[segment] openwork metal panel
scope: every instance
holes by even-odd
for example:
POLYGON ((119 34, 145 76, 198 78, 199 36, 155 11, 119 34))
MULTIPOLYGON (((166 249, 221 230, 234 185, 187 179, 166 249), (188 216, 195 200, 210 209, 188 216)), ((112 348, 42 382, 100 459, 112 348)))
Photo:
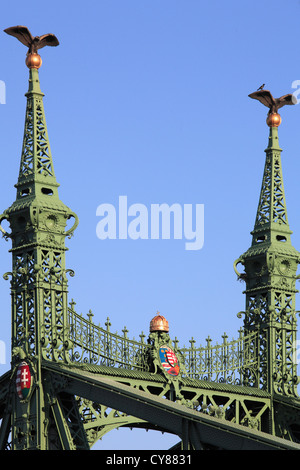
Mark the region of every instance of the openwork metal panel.
POLYGON ((267 153, 263 179, 259 203, 255 225, 258 226, 273 222, 281 224, 288 224, 282 175, 280 154, 280 150, 278 150, 272 154, 267 153))
MULTIPOLYGON (((69 308, 69 322, 70 340, 73 346, 71 357, 71 361, 105 365, 107 366, 120 367, 131 369, 144 370, 149 371, 149 364, 147 360, 150 347, 145 341, 145 335, 141 333, 140 342, 127 338, 128 330, 124 327, 122 336, 117 335, 110 332, 110 321, 108 317, 105 324, 106 328, 95 325, 92 321, 92 316, 90 313, 89 320, 78 314, 71 308, 69 308)), ((75 305, 72 301, 71 305, 75 305)))
POLYGON ((241 329, 237 340, 228 341, 228 337, 225 333, 222 337, 224 341, 220 344, 212 345, 212 341, 209 336, 206 340, 206 346, 195 347, 195 340, 190 340, 191 348, 181 348, 180 350, 184 357, 187 374, 190 378, 205 380, 213 382, 219 382, 230 383, 240 385, 256 385, 256 379, 258 364, 258 358, 257 351, 259 347, 259 336, 256 331, 246 336, 241 329))
MULTIPOLYGON (((184 376, 194 379, 199 379, 214 382, 222 382, 240 385, 257 385, 257 379, 258 358, 257 352, 259 348, 257 331, 245 336, 241 329, 237 340, 228 341, 228 337, 225 333, 221 344, 212 345, 212 340, 208 336, 205 346, 195 347, 195 339, 191 339, 189 348, 178 348, 178 341, 174 340, 174 347, 182 356, 185 368, 184 376)), ((82 362, 137 370, 150 371, 151 344, 145 342, 145 334, 141 333, 139 342, 129 339, 126 326, 123 330, 123 337, 110 331, 111 324, 108 317, 105 324, 106 329, 91 322, 92 314, 88 319, 76 313, 73 308, 69 308, 70 340, 73 345, 71 357, 71 362, 82 362)), ((70 306, 74 307, 73 301, 70 306)))

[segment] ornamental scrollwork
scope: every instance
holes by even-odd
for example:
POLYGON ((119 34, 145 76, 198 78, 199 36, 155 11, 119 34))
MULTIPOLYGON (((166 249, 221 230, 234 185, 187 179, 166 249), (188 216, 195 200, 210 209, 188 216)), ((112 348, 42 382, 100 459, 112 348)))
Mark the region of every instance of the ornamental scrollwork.
POLYGON ((171 341, 169 334, 163 332, 150 334, 146 343, 144 333, 140 334, 141 341, 132 340, 127 337, 128 330, 124 327, 123 336, 110 332, 110 320, 108 318, 104 328, 93 323, 91 312, 88 319, 76 313, 74 309, 75 302, 72 302, 69 310, 69 329, 70 341, 73 346, 71 351, 70 362, 85 363, 165 374, 168 379, 184 377, 188 377, 192 379, 240 385, 246 384, 250 386, 257 386, 257 360, 256 353, 259 339, 257 331, 246 336, 241 329, 237 340, 228 341, 228 336, 224 333, 222 343, 213 346, 211 338, 207 338, 205 346, 195 347, 195 339, 190 340, 191 347, 178 348, 178 340, 171 341), (171 367, 171 375, 162 364, 162 358, 165 354, 170 359, 171 367), (178 375, 176 371, 176 358, 178 363, 178 375))

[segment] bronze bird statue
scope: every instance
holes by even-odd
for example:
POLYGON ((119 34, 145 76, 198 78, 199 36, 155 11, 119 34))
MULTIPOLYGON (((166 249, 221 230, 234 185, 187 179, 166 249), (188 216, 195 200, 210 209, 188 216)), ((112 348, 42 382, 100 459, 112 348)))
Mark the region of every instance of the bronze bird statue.
POLYGON ((40 36, 33 37, 26 26, 16 26, 14 27, 10 27, 4 30, 6 33, 15 37, 23 44, 29 48, 27 54, 27 55, 32 54, 37 54, 38 49, 40 49, 46 46, 55 46, 59 45, 59 41, 54 34, 47 34, 40 36))
POLYGON ((269 108, 268 116, 269 115, 274 113, 278 113, 278 109, 286 105, 294 105, 296 101, 293 95, 294 94, 288 94, 284 95, 279 98, 274 98, 270 92, 269 90, 264 90, 262 89, 248 95, 251 98, 259 100, 264 105, 269 108))

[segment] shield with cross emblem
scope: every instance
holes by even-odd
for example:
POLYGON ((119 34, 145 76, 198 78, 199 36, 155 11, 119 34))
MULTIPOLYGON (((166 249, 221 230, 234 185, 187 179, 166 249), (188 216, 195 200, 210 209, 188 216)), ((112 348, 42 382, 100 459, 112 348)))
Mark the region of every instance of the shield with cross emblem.
POLYGON ((24 360, 18 367, 17 371, 16 380, 16 388, 19 398, 22 400, 26 399, 30 391, 31 385, 31 374, 29 366, 24 360))

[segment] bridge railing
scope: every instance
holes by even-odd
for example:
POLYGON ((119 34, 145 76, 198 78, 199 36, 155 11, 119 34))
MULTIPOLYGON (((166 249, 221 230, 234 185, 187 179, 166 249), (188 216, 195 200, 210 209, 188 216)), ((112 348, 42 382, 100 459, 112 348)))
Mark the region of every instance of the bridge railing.
POLYGON ((72 362, 79 362, 97 364, 128 369, 149 370, 149 365, 146 359, 150 346, 145 341, 145 336, 142 332, 140 335, 140 341, 128 338, 128 331, 126 327, 122 330, 122 336, 110 331, 111 324, 108 317, 104 329, 99 325, 94 324, 92 320, 93 315, 90 311, 88 315, 88 319, 77 313, 73 309, 69 309, 69 316, 70 340, 72 341, 73 347, 71 358, 72 362))
MULTIPOLYGON (((208 336, 205 346, 196 347, 194 338, 190 339, 190 347, 178 348, 178 339, 174 339, 174 347, 183 359, 185 367, 185 376, 192 378, 216 382, 222 382, 256 386, 258 365, 257 360, 259 348, 259 338, 256 332, 246 336, 241 328, 238 339, 229 341, 226 334, 222 335, 223 340, 221 344, 212 345, 212 341, 208 336)), ((128 338, 128 331, 126 327, 122 330, 122 335, 110 332, 111 323, 108 317, 105 323, 105 328, 93 323, 93 315, 90 311, 86 318, 75 312, 73 308, 69 308, 69 324, 70 332, 69 336, 73 346, 71 357, 72 362, 88 363, 135 370, 150 371, 149 359, 151 347, 145 340, 146 336, 142 331, 139 341, 128 338)))
POLYGON ((190 339, 190 348, 180 348, 180 352, 183 354, 187 377, 215 382, 233 383, 241 385, 258 386, 258 364, 259 336, 256 331, 246 336, 241 328, 238 339, 234 339, 228 342, 228 336, 224 333, 222 343, 213 345, 210 337, 206 338, 206 346, 195 347, 195 339, 190 339))

